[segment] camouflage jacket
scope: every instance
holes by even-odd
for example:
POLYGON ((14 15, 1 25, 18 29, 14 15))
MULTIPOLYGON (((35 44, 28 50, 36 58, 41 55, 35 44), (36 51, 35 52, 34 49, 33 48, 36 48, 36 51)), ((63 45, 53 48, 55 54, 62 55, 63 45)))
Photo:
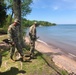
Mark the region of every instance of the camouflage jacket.
POLYGON ((35 25, 32 25, 29 30, 29 35, 31 39, 32 40, 36 40, 36 29, 35 25))
POLYGON ((8 33, 8 39, 12 41, 13 41, 14 38, 18 38, 18 27, 15 27, 12 23, 8 28, 7 35, 8 33))

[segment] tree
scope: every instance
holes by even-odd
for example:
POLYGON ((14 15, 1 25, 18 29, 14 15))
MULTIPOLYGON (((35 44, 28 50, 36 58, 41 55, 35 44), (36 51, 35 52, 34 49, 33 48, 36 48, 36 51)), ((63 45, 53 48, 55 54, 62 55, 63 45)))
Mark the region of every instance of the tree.
POLYGON ((4 0, 0 0, 0 25, 2 28, 4 21, 5 23, 5 18, 7 17, 6 12, 6 4, 4 4, 4 0))
POLYGON ((21 22, 21 0, 13 0, 13 7, 14 17, 15 19, 19 19, 21 22))
MULTIPOLYGON (((23 17, 30 13, 31 11, 30 5, 32 2, 32 0, 21 0, 21 17, 23 17)), ((11 10, 12 11, 11 15, 11 19, 13 15, 13 0, 5 0, 5 1, 7 5, 8 10, 11 10)))
MULTIPOLYGON (((23 42, 22 29, 21 29, 22 27, 21 27, 21 6, 24 7, 24 5, 22 6, 21 1, 24 2, 25 0, 22 1, 22 0, 13 0, 13 13, 14 13, 14 19, 19 19, 20 20, 20 26, 19 26, 19 38, 20 38, 20 43, 21 43, 21 45, 24 47, 25 46, 24 43, 23 43, 24 41, 23 42)), ((25 7, 26 9, 29 9, 29 8, 27 8, 27 5, 29 5, 27 3, 25 4, 26 6, 25 7), (27 5, 26 4, 27 4, 27 5)), ((28 10, 26 10, 26 14, 27 14, 28 10)), ((28 1, 28 0, 25 1, 28 1)))
POLYGON ((21 45, 24 46, 23 41, 22 33, 21 26, 21 0, 13 0, 13 9, 14 15, 14 19, 16 19, 20 20, 19 30, 18 34, 19 32, 19 37, 21 45))
POLYGON ((34 1, 30 0, 21 0, 21 16, 23 17, 30 13, 31 11, 30 4, 34 1))

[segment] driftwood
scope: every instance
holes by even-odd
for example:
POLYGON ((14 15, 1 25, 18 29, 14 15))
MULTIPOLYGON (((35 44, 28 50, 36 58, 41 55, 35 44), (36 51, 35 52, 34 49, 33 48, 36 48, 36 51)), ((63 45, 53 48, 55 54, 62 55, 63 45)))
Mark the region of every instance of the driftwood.
POLYGON ((0 51, 5 50, 9 50, 10 49, 10 45, 4 42, 0 42, 0 51))

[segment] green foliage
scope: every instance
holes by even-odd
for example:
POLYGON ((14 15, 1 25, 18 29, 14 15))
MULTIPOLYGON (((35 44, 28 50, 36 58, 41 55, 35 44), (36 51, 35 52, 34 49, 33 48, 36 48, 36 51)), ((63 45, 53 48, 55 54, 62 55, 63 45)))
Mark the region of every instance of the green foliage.
POLYGON ((11 15, 7 15, 9 16, 7 17, 5 22, 2 24, 4 24, 2 28, 0 28, 0 34, 6 34, 7 32, 8 27, 10 24, 10 19, 11 15))
POLYGON ((32 25, 33 23, 34 22, 29 20, 23 19, 22 20, 22 24, 24 27, 28 27, 32 25))
POLYGON ((0 0, 0 27, 3 27, 3 25, 7 16, 6 13, 6 3, 5 5, 4 0, 0 0))
POLYGON ((42 21, 32 20, 28 20, 23 18, 22 21, 22 25, 25 27, 29 27, 30 26, 35 22, 37 22, 38 25, 43 26, 52 26, 57 25, 55 23, 51 23, 46 21, 42 21))
POLYGON ((38 21, 38 24, 42 26, 52 26, 57 24, 46 21, 38 21))
POLYGON ((61 71, 62 75, 68 75, 68 72, 65 70, 63 70, 61 71))
MULTIPOLYGON (((7 28, 9 24, 11 24, 13 17, 13 0, 0 0, 0 18, 1 16, 0 20, 0 27, 3 27, 1 26, 2 24, 1 23, 4 23, 3 26, 4 29, 7 28), (6 14, 5 9, 6 7, 7 11, 10 11, 10 15, 9 13, 8 16, 6 19, 6 21, 4 21, 5 17, 3 16, 6 14), (4 11, 3 12, 5 13, 1 13, 1 5, 3 7, 4 5, 4 11), (5 1, 5 4, 2 4, 4 3, 5 1), (1 3, 2 1, 3 3, 1 3), (3 17, 3 18, 2 19, 2 17, 3 17)), ((31 11, 30 5, 32 2, 32 0, 21 0, 21 13, 22 17, 23 17, 30 13, 31 11)), ((23 22, 26 24, 27 24, 27 22, 23 22)), ((8 29, 6 29, 6 30, 7 30, 8 29)))
MULTIPOLYGON (((45 21, 41 21, 33 20, 28 20, 24 18, 22 20, 22 30, 25 28, 29 27, 35 22, 39 23, 38 24, 38 25, 43 26, 51 26, 56 25, 56 24, 45 21)), ((9 16, 6 18, 6 21, 2 29, 0 29, 0 32, 7 33, 8 26, 10 25, 10 19, 11 15, 7 15, 9 16)), ((24 34, 27 32, 23 31, 23 35, 24 34)), ((12 21, 13 23, 13 19, 12 17, 12 21)))
POLYGON ((22 13, 22 17, 23 17, 30 13, 31 11, 30 5, 32 2, 32 0, 21 0, 22 4, 21 5, 22 9, 20 10, 22 10, 21 15, 22 13))
MULTIPOLYGON (((22 17, 23 17, 30 13, 31 11, 30 5, 32 2, 32 0, 21 0, 21 13, 22 17)), ((14 10, 12 10, 13 8, 13 0, 5 0, 6 4, 7 4, 7 8, 12 11, 14 10)))

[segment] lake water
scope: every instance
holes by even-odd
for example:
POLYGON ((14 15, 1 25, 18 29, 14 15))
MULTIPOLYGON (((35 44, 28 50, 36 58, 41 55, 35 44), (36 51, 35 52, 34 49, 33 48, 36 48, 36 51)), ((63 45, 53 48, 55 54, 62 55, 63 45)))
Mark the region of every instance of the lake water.
POLYGON ((76 25, 72 24, 61 24, 63 25, 50 26, 46 26, 42 27, 44 26, 40 27, 37 27, 37 36, 39 36, 39 39, 45 42, 49 45, 53 45, 57 47, 62 49, 62 51, 63 49, 65 53, 66 52, 70 54, 76 55, 76 25))

